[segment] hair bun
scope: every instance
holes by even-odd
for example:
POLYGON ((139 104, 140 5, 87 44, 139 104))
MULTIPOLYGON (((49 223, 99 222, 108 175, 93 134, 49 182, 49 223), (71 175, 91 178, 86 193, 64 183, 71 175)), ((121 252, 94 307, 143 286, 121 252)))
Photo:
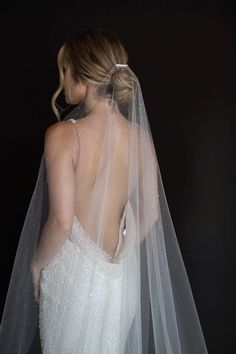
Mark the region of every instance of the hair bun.
POLYGON ((130 102, 131 97, 135 84, 134 78, 130 71, 127 67, 117 67, 111 76, 111 83, 113 87, 114 100, 119 104, 123 103, 126 104, 130 102))

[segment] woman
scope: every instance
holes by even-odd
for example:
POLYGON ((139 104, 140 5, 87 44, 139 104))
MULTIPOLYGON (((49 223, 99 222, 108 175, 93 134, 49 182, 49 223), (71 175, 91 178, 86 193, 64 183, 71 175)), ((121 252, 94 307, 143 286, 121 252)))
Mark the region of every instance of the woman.
POLYGON ((76 105, 75 109, 61 121, 50 126, 45 133, 45 147, 36 186, 26 218, 18 248, 1 325, 0 353, 28 353, 36 336, 38 321, 42 350, 44 354, 104 353, 174 353, 207 353, 205 342, 166 201, 153 142, 138 79, 128 65, 127 53, 116 36, 105 30, 88 30, 64 44, 58 54, 60 85, 52 100, 52 106, 59 120, 60 116, 56 106, 56 98, 63 89, 67 103, 76 105))

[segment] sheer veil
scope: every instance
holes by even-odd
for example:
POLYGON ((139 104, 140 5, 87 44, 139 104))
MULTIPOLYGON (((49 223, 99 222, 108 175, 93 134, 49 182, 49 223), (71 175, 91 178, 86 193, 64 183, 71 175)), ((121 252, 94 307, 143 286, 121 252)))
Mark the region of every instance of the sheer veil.
MULTIPOLYGON (((118 333, 120 337, 120 353, 199 354, 208 353, 190 286, 167 203, 157 158, 139 81, 129 66, 117 64, 98 86, 96 91, 97 99, 108 100, 110 107, 105 120, 99 157, 96 168, 96 173, 87 207, 83 214, 83 225, 76 216, 70 238, 65 242, 70 242, 74 253, 79 252, 84 259, 93 259, 93 273, 87 281, 88 298, 84 309, 84 316, 81 326, 76 329, 81 338, 80 347, 75 349, 74 353, 80 353, 85 345, 89 345, 87 341, 89 310, 92 305, 93 279, 100 276, 108 285, 110 280, 122 279, 122 291, 117 290, 117 300, 120 304, 118 333), (120 220, 121 235, 112 255, 106 251, 107 215, 113 203, 124 200, 120 220), (84 238, 78 241, 74 236, 78 227, 84 234, 84 238)), ((38 176, 21 234, 13 268, 1 324, 0 337, 0 352, 5 354, 28 353, 37 334, 38 322, 38 305, 34 300, 31 267, 31 263, 48 214, 49 206, 45 159, 43 154, 40 166, 38 176)), ((62 298, 60 304, 62 311, 61 322, 58 328, 60 340, 55 345, 56 353, 62 353, 64 330, 72 331, 70 324, 73 309, 72 305, 76 300, 76 285, 80 278, 80 271, 76 256, 68 269, 74 280, 68 285, 66 298, 62 298)), ((70 124, 74 127, 72 138, 83 149, 77 124, 73 124, 86 117, 86 113, 79 104, 66 116, 61 124, 70 124)), ((44 278, 60 261, 60 251, 42 271, 44 278)), ((103 322, 98 324, 104 329, 106 325, 105 314, 103 322)))

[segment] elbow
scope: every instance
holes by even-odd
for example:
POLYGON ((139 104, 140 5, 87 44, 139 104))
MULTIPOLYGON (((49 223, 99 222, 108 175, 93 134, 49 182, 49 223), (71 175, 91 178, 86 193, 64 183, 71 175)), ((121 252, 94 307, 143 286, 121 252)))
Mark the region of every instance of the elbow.
POLYGON ((74 219, 71 217, 72 218, 58 217, 50 217, 49 215, 47 222, 59 230, 64 232, 68 232, 71 231, 73 224, 74 219))
POLYGON ((65 231, 66 232, 70 231, 72 228, 73 224, 72 220, 67 220, 69 221, 65 220, 62 220, 60 223, 60 225, 61 229, 65 231))

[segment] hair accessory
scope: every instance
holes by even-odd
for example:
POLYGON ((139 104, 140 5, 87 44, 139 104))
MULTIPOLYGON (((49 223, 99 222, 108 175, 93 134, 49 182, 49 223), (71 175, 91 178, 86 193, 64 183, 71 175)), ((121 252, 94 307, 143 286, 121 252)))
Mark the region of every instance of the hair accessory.
POLYGON ((115 66, 120 67, 128 67, 128 65, 126 64, 115 64, 115 66))

